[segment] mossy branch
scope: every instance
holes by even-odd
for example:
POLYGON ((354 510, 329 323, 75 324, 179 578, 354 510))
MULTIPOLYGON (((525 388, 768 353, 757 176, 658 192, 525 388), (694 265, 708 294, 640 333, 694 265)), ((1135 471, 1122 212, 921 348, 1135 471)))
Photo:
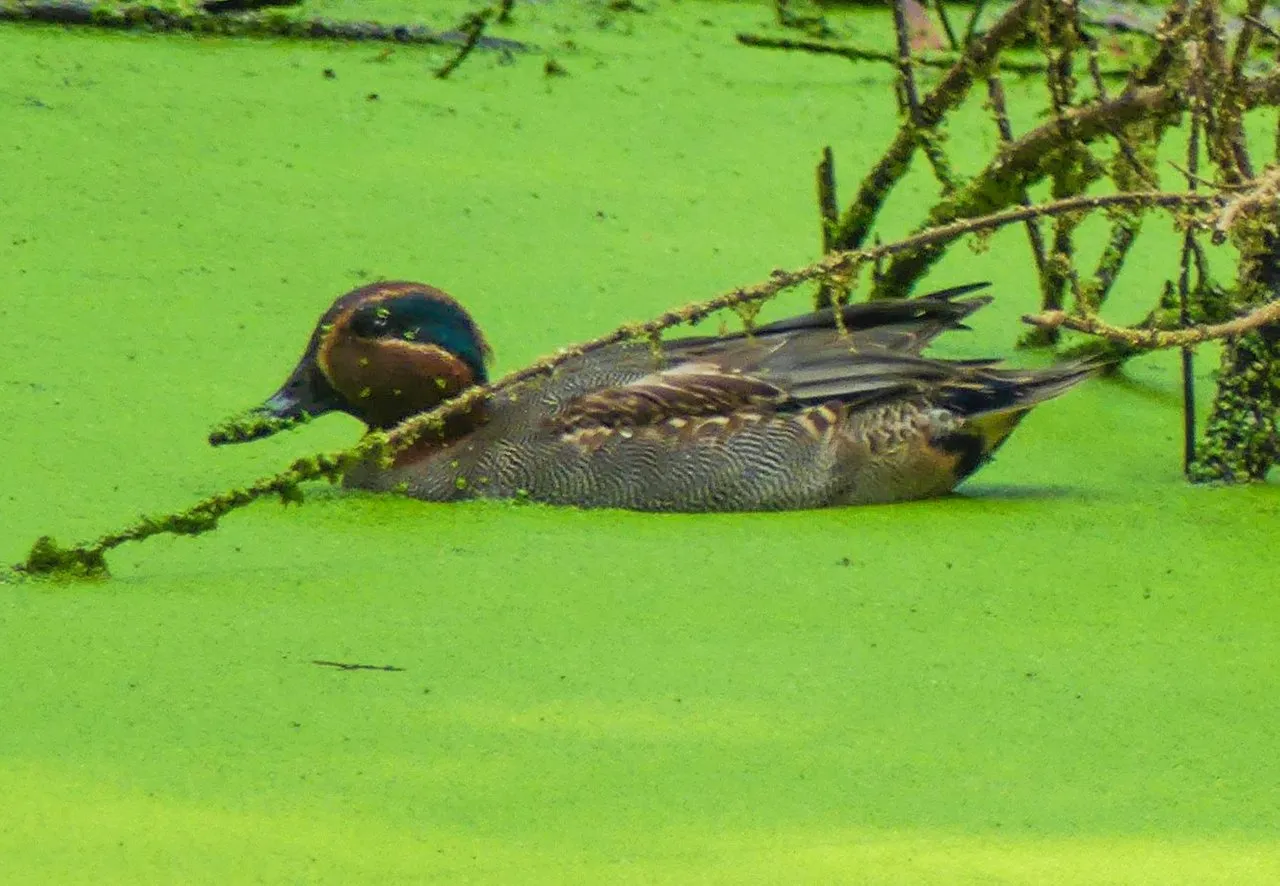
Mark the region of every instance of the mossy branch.
MULTIPOLYGON (((1070 110, 999 149, 994 159, 962 189, 943 199, 929 212, 923 229, 948 224, 960 218, 975 217, 998 211, 1016 202, 1027 189, 1047 176, 1062 162, 1061 151, 1095 140, 1137 120, 1177 112, 1184 100, 1172 87, 1154 86, 1133 89, 1112 100, 1070 110)), ((942 248, 931 246, 907 253, 889 264, 880 281, 875 297, 899 297, 906 293, 943 254, 942 248)))
POLYGON ((1149 350, 1188 347, 1214 340, 1235 337, 1272 324, 1280 323, 1280 298, 1235 320, 1217 324, 1196 326, 1185 329, 1167 330, 1155 328, 1113 326, 1096 316, 1072 316, 1063 311, 1051 311, 1022 316, 1023 321, 1039 328, 1050 329, 1064 328, 1104 338, 1141 350, 1149 350))
POLYGON ((474 387, 433 410, 411 418, 387 432, 370 432, 353 448, 301 459, 279 474, 259 480, 246 487, 214 495, 183 511, 157 517, 147 517, 120 531, 104 535, 92 542, 64 548, 47 535, 37 540, 25 562, 14 567, 17 574, 68 579, 104 578, 108 573, 105 554, 116 546, 160 534, 196 535, 215 528, 222 516, 264 497, 276 496, 286 503, 302 501, 301 483, 323 478, 335 483, 350 467, 375 459, 385 462, 454 415, 466 412, 497 392, 548 373, 571 358, 627 340, 654 339, 670 327, 696 323, 721 310, 760 304, 781 292, 815 280, 849 281, 862 264, 927 246, 935 245, 1033 219, 1114 207, 1149 207, 1208 208, 1222 205, 1214 195, 1145 191, 1096 196, 1084 196, 957 221, 890 243, 857 250, 833 253, 814 263, 795 270, 776 269, 767 280, 675 309, 642 323, 625 324, 604 335, 561 350, 509 374, 489 386, 474 387))
MULTIPOLYGON (((994 159, 962 189, 940 201, 929 214, 922 230, 959 219, 993 213, 1017 201, 1025 189, 1050 175, 1060 162, 1061 151, 1088 143, 1144 120, 1164 121, 1188 109, 1189 96, 1175 83, 1167 85, 1132 88, 1114 99, 1074 109, 1001 148, 994 159)), ((944 253, 935 247, 906 253, 888 265, 873 297, 898 297, 907 292, 944 253)), ((1245 109, 1280 100, 1280 68, 1264 76, 1247 80, 1241 90, 1245 109)))
POLYGON ((19 574, 64 579, 95 579, 107 577, 106 552, 127 542, 140 541, 158 534, 198 535, 216 528, 221 517, 264 497, 275 495, 284 503, 301 503, 303 497, 300 486, 304 482, 321 479, 337 482, 345 471, 381 449, 380 435, 370 434, 352 449, 300 459, 283 472, 257 481, 249 486, 223 492, 202 500, 186 510, 155 517, 146 516, 125 529, 104 535, 92 542, 66 548, 61 546, 50 536, 43 536, 36 541, 25 562, 14 567, 19 574))

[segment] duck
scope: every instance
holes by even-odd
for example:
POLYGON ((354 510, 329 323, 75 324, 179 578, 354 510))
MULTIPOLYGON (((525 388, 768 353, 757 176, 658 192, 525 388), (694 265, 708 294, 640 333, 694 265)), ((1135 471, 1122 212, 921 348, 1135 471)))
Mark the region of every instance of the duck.
MULTIPOLYGON (((730 333, 649 341, 625 341, 575 354, 541 376, 497 389, 433 427, 389 461, 365 460, 344 473, 344 486, 441 502, 481 498, 529 500, 555 505, 665 512, 775 511, 901 502, 945 495, 989 461, 1029 411, 1098 373, 1100 365, 1085 360, 1041 369, 1001 368, 998 359, 939 359, 922 354, 931 342, 992 301, 976 282, 910 298, 845 304, 730 333)), ((385 430, 488 382, 492 352, 474 318, 454 298, 432 285, 388 280, 363 286, 339 297, 317 322, 300 360, 280 388, 257 407, 209 436, 212 445, 246 442, 332 411, 355 416, 371 431, 385 430)))

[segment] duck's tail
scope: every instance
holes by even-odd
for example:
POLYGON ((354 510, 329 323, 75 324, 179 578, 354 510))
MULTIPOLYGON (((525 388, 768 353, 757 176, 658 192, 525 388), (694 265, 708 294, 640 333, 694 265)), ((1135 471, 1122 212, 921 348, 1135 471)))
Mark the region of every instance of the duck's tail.
POLYGON ((1056 397, 1113 365, 1114 361, 1107 359, 1090 359, 1039 370, 1019 370, 982 368, 966 379, 958 379, 946 386, 945 397, 948 408, 964 417, 961 427, 937 443, 944 448, 957 452, 961 457, 956 469, 957 476, 962 479, 992 457, 1021 421, 1037 405, 1056 397))

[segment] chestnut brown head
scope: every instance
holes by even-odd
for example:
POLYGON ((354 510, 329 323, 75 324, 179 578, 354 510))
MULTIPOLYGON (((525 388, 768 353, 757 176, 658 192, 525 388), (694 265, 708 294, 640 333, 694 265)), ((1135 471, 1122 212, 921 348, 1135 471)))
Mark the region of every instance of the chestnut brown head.
POLYGON ((347 412, 376 430, 392 427, 409 417, 431 409, 469 387, 487 383, 488 347, 474 321, 454 299, 432 286, 408 282, 382 282, 363 287, 340 297, 319 321, 298 364, 283 385, 260 406, 209 435, 213 445, 257 439, 293 423, 333 411, 347 412))

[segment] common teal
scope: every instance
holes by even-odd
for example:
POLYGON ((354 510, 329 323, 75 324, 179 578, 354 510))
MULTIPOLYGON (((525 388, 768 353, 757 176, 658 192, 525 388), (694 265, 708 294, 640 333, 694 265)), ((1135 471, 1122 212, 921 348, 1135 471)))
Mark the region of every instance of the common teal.
MULTIPOLYGON (((1076 362, 1041 370, 995 369, 996 360, 943 360, 920 356, 927 343, 991 301, 990 296, 967 296, 988 284, 972 284, 909 299, 854 304, 805 314, 733 334, 613 344, 570 359, 545 376, 504 389, 429 432, 387 466, 367 462, 346 473, 345 485, 441 502, 475 498, 520 498, 565 505, 687 512, 797 509, 918 499, 947 493, 987 461, 1031 408, 1083 381, 1100 366, 1076 362)), ((489 349, 476 323, 456 301, 431 285, 383 281, 344 294, 321 318, 299 363, 282 387, 255 411, 259 417, 288 420, 340 410, 383 430, 488 381, 489 349)), ((262 436, 259 432, 210 436, 214 444, 262 436)))

